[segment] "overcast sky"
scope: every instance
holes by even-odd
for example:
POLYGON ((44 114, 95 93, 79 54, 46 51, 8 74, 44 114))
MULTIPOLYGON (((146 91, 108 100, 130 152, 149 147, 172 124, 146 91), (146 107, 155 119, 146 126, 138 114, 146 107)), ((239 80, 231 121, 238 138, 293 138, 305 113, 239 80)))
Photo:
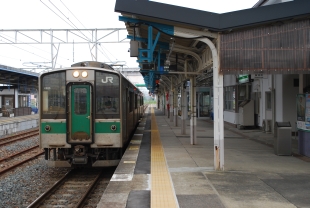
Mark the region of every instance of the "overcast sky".
MULTIPOLYGON (((80 29, 89 28, 125 28, 125 24, 118 20, 119 13, 114 12, 115 0, 21 0, 7 0, 2 2, 0 16, 0 29, 72 29, 71 26, 55 14, 56 13, 63 17, 68 18, 80 29), (59 9, 64 15, 60 14, 59 9)), ((14 67, 32 66, 27 63, 32 62, 38 63, 50 61, 51 57, 50 53, 51 49, 51 45, 14 45, 8 44, 6 45, 0 45, 0 64, 8 65, 14 67)), ((218 13, 222 13, 250 8, 259 0, 153 0, 153 1, 218 13)), ((127 65, 123 67, 137 67, 136 58, 130 58, 128 51, 129 43, 116 43, 112 44, 106 44, 100 47, 98 54, 98 61, 107 62, 116 62, 127 65)), ((59 54, 57 61, 57 67, 65 67, 69 66, 74 62, 91 60, 91 57, 88 45, 75 45, 73 51, 73 44, 68 45, 60 45, 59 54)), ((14 38, 14 33, 12 33, 5 38, 14 38)), ((8 42, 5 39, 0 37, 0 42, 8 42)), ((26 41, 21 38, 20 41, 26 41)), ((0 30, 0 35, 3 35, 0 30)), ((47 63, 44 65, 51 65, 47 63)), ((126 37, 124 32, 123 36, 126 37)))

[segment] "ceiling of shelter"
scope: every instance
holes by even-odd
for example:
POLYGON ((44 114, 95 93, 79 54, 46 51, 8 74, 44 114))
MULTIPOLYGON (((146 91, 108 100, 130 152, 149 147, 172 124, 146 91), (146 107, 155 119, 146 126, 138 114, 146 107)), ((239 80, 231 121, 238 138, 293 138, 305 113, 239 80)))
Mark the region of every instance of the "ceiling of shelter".
MULTIPOLYGON (((165 84, 159 85, 162 89, 166 88, 170 88, 171 79, 175 80, 174 85, 179 84, 180 87, 184 80, 189 79, 183 75, 185 59, 188 61, 188 71, 193 72, 200 70, 205 73, 196 76, 197 86, 213 86, 212 79, 213 79, 212 70, 212 60, 205 60, 203 70, 198 69, 197 59, 193 54, 197 54, 202 60, 204 55, 208 59, 212 59, 209 47, 204 43, 193 38, 181 38, 176 33, 176 29, 199 31, 201 37, 208 37, 216 46, 217 34, 221 35, 230 34, 236 31, 240 31, 264 26, 281 24, 299 19, 308 19, 310 16, 310 1, 306 0, 297 0, 289 2, 221 14, 219 14, 155 2, 143 0, 116 0, 115 11, 121 13, 120 20, 125 23, 129 36, 143 39, 143 41, 139 41, 139 48, 145 49, 149 46, 147 41, 149 37, 148 30, 149 26, 153 26, 152 37, 154 42, 158 33, 160 32, 158 43, 154 52, 154 58, 151 62, 145 61, 140 63, 141 73, 149 81, 149 70, 157 71, 157 52, 160 46, 161 60, 160 65, 167 68, 167 63, 171 64, 168 71, 174 73, 164 74, 156 74, 149 85, 148 89, 152 92, 158 90, 158 86, 154 82, 157 80, 164 80, 165 84)), ((148 55, 142 52, 142 56, 148 55)))
POLYGON ((1 71, 0 72, 0 92, 4 89, 10 89, 14 88, 19 90, 20 93, 29 93, 36 92, 36 91, 38 87, 38 74, 34 73, 33 72, 33 76, 30 72, 26 72, 24 73, 19 70, 17 71, 13 69, 15 68, 7 69, 9 67, 4 66, 0 66, 1 71))

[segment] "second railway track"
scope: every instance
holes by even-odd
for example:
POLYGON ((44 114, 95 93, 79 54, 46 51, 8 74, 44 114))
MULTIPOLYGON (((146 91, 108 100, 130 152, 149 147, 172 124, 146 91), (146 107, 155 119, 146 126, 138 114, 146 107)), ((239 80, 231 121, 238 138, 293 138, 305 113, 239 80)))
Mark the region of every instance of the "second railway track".
POLYGON ((28 208, 45 207, 65 207, 70 208, 75 207, 77 208, 86 206, 86 202, 89 198, 91 192, 95 187, 96 185, 101 184, 100 180, 104 180, 107 184, 112 174, 108 176, 102 172, 105 169, 74 169, 67 173, 64 177, 54 184, 55 185, 44 193, 37 199, 28 206, 28 208))
POLYGON ((17 141, 26 139, 32 137, 37 136, 39 135, 39 131, 38 128, 33 129, 28 131, 24 131, 5 137, 0 139, 0 146, 6 145, 17 141))
POLYGON ((38 156, 43 154, 44 152, 38 148, 40 147, 38 146, 36 146, 14 154, 7 157, 3 158, 0 159, 0 175, 21 165, 26 162, 35 158, 38 156))

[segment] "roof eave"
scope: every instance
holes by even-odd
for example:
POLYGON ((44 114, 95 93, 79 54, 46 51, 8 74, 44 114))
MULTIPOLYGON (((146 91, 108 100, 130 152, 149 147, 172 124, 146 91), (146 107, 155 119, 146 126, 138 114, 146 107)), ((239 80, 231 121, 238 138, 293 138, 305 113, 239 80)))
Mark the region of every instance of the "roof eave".
POLYGON ((310 1, 306 0, 299 0, 278 4, 255 8, 252 8, 243 10, 220 14, 171 5, 156 2, 148 1, 124 0, 116 0, 115 12, 125 13, 141 17, 145 17, 175 22, 182 24, 195 26, 208 29, 217 32, 228 31, 233 29, 251 27, 268 23, 275 22, 302 16, 310 15, 310 1))

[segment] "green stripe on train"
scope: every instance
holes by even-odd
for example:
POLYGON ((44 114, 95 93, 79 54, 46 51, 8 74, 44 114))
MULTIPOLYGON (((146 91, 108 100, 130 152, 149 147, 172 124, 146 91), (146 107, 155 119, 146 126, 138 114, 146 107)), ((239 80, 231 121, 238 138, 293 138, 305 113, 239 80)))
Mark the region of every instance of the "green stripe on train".
MULTIPOLYGON (((66 132, 66 123, 48 122, 43 122, 45 123, 41 123, 41 133, 44 134, 50 134, 61 133, 65 134, 66 132), (50 126, 50 131, 46 131, 45 128, 47 125, 50 126)), ((95 125, 95 133, 120 133, 120 122, 96 122, 95 125), (112 124, 116 126, 116 130, 114 132, 111 128, 112 124)))
POLYGON ((120 122, 96 122, 95 125, 95 133, 120 133, 120 122), (114 132, 111 128, 112 125, 115 125, 116 126, 116 130, 114 132))
POLYGON ((66 132, 66 123, 49 122, 43 122, 45 123, 41 123, 41 133, 44 134, 53 134, 58 133, 58 134, 60 133, 65 134, 66 132), (46 131, 46 126, 50 126, 50 131, 46 131))

